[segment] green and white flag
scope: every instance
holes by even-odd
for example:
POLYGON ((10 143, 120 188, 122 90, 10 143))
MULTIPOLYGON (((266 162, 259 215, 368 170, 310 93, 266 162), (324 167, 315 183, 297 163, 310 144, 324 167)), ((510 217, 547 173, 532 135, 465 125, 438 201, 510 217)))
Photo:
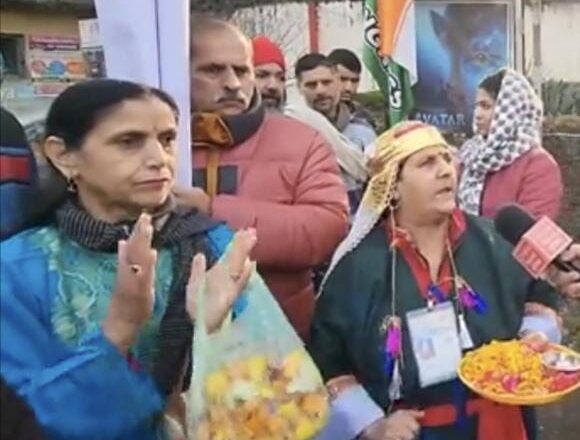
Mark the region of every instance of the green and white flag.
POLYGON ((415 29, 414 4, 413 0, 364 0, 364 38, 363 61, 377 83, 387 102, 387 123, 388 127, 408 118, 412 110, 414 103, 412 88, 417 79, 415 29))

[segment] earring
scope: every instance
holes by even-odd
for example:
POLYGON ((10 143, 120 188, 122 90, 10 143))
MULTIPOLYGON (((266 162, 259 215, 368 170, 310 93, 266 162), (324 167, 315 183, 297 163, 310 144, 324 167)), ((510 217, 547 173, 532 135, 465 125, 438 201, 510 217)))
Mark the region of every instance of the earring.
POLYGON ((398 196, 393 195, 389 202, 389 207, 392 212, 393 212, 399 209, 401 204, 401 201, 400 196, 396 195, 398 196))
POLYGON ((67 191, 70 193, 76 193, 77 191, 77 186, 72 176, 66 179, 67 183, 67 191))

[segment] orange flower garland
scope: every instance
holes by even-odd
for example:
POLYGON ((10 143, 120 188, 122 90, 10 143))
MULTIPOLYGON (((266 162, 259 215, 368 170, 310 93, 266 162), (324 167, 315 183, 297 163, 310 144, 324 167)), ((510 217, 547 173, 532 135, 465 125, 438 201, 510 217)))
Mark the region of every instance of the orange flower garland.
POLYGON ((504 398, 521 398, 523 402, 528 398, 532 399, 564 392, 580 386, 580 373, 564 373, 548 369, 543 365, 541 355, 526 344, 519 341, 512 341, 504 342, 492 341, 491 343, 469 353, 464 357, 460 369, 460 376, 465 383, 475 391, 489 398, 506 403, 517 403, 514 401, 508 402, 504 398))

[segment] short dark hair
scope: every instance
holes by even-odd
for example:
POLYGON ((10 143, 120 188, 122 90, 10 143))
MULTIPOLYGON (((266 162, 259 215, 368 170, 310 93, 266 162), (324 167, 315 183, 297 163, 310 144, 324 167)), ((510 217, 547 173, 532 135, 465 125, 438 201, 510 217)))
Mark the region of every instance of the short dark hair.
POLYGON ((483 79, 479 85, 479 88, 485 90, 495 101, 499 94, 503 80, 505 76, 506 71, 507 70, 503 69, 483 79))
POLYGON ((362 65, 357 55, 353 52, 347 49, 334 49, 328 56, 328 59, 336 65, 341 65, 352 72, 359 74, 362 72, 362 65))
POLYGON ((295 65, 295 76, 298 80, 303 73, 315 69, 319 67, 327 67, 333 69, 337 66, 325 56, 321 54, 317 53, 312 53, 303 56, 299 58, 295 65))

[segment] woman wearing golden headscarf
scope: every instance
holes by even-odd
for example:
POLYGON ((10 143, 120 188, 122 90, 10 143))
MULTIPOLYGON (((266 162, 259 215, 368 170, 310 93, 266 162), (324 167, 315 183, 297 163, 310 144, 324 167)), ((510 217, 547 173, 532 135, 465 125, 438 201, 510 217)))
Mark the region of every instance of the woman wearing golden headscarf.
POLYGON ((322 439, 406 440, 416 438, 427 440, 531 440, 534 436, 533 417, 519 407, 499 405, 472 395, 457 379, 456 370, 463 353, 494 340, 508 340, 522 336, 558 340, 560 336, 555 312, 556 294, 548 284, 532 280, 512 258, 510 245, 499 237, 487 220, 465 214, 456 207, 457 178, 450 149, 436 128, 417 122, 399 124, 378 138, 372 176, 349 235, 336 251, 322 288, 314 318, 310 350, 325 379, 332 398, 333 417, 322 439), (543 303, 542 315, 524 317, 527 302, 543 303))

